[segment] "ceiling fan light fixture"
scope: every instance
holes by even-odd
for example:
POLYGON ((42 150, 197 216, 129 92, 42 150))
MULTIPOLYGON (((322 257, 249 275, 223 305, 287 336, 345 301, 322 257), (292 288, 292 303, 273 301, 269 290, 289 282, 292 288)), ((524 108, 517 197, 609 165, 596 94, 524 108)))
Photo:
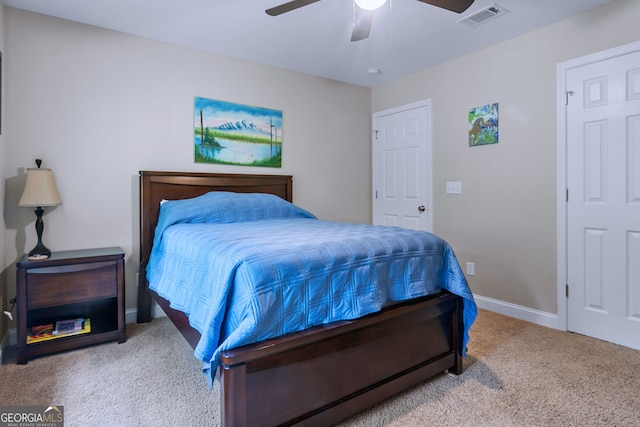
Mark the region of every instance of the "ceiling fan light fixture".
POLYGON ((356 5, 365 10, 370 10, 370 11, 379 9, 381 7, 385 4, 387 0, 355 0, 353 1, 357 4, 356 5))

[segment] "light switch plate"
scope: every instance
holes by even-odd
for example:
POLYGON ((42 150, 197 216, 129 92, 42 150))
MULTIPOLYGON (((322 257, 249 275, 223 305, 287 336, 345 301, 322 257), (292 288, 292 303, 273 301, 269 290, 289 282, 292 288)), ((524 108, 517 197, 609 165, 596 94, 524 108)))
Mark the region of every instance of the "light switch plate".
POLYGON ((471 262, 467 262, 466 264, 467 268, 467 274, 470 276, 474 276, 475 274, 475 264, 471 262))
POLYGON ((462 192, 462 186, 461 182, 455 181, 449 181, 447 182, 446 183, 446 193, 449 194, 461 194, 462 192))

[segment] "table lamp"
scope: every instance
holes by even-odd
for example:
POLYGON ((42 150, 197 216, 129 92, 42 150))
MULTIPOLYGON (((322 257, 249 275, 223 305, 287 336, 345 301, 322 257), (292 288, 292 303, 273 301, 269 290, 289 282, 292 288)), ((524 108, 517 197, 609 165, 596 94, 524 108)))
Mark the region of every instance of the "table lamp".
POLYGON ((51 255, 51 251, 42 244, 42 234, 44 227, 42 219, 44 211, 42 207, 61 205, 61 201, 57 192, 51 171, 50 169, 40 168, 42 161, 41 159, 36 159, 37 168, 28 168, 25 186, 23 193, 18 204, 19 207, 36 207, 35 213, 37 217, 35 225, 37 234, 38 242, 35 248, 28 253, 29 259, 34 260, 46 259, 51 255))

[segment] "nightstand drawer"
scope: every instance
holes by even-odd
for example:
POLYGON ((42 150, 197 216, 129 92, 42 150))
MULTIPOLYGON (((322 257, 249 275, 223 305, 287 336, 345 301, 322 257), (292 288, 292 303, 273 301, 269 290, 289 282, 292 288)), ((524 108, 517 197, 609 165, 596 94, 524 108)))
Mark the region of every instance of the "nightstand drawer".
POLYGON ((117 297, 117 261, 112 261, 31 269, 27 269, 27 300, 30 308, 44 307, 111 297, 117 297))

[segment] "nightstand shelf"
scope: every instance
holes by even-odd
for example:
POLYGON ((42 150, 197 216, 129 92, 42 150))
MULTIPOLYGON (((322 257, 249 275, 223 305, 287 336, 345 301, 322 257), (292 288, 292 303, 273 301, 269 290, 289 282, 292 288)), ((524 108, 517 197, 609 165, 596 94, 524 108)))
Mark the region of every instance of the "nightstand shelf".
POLYGON ((125 341, 124 300, 124 255, 120 247, 84 250, 55 252, 46 260, 30 261, 25 254, 17 263, 17 346, 17 360, 19 364, 24 364, 32 357, 104 342, 116 340, 121 343, 125 341), (27 339, 32 327, 37 325, 52 324, 59 320, 67 320, 77 318, 89 318, 91 325, 91 332, 27 344, 27 339))

